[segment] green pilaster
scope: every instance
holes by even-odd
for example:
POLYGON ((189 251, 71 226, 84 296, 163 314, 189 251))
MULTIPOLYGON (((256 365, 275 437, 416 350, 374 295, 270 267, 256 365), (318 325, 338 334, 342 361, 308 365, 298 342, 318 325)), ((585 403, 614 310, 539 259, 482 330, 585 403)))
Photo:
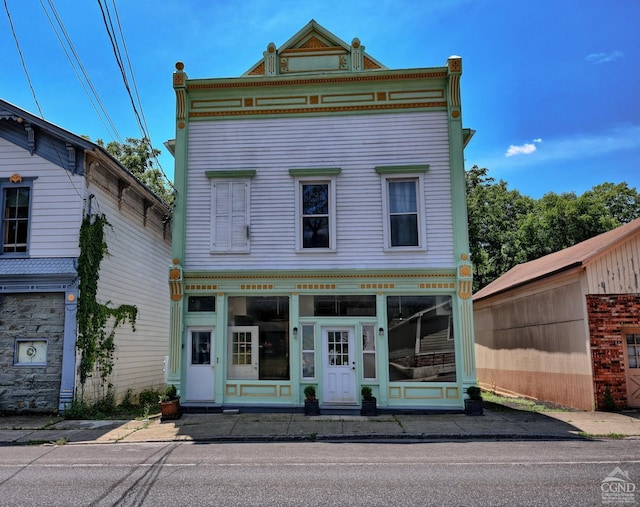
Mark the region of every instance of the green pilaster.
POLYGON ((188 78, 184 72, 182 63, 178 61, 173 77, 173 84, 176 95, 176 130, 174 178, 174 185, 176 189, 176 197, 173 215, 172 246, 172 255, 174 259, 178 259, 178 263, 183 264, 185 251, 186 213, 187 166, 188 156, 187 150, 188 140, 188 116, 189 102, 186 82, 188 78))
POLYGON ((476 384, 477 380, 474 347, 473 313, 471 296, 472 280, 472 268, 469 251, 468 224, 465 175, 464 170, 464 131, 462 125, 460 90, 460 80, 462 72, 462 58, 453 55, 447 60, 448 76, 448 84, 447 89, 449 140, 452 200, 454 229, 454 250, 458 266, 457 273, 457 298, 460 344, 461 352, 456 354, 457 362, 457 370, 460 376, 461 386, 464 392, 468 386, 476 384))

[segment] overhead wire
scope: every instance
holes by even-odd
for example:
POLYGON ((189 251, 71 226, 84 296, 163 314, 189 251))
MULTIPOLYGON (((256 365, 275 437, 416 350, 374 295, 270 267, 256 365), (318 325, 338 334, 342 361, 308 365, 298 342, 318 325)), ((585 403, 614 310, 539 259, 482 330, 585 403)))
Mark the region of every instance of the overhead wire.
MULTIPOLYGON (((4 0, 5 9, 19 57, 34 101, 38 110, 39 115, 42 120, 46 122, 44 115, 35 91, 26 63, 15 29, 11 15, 6 0, 4 0)), ((69 180, 72 187, 78 196, 83 200, 83 197, 73 181, 68 170, 63 170, 69 180)), ((59 159, 61 167, 65 167, 60 154, 55 144, 50 140, 52 147, 59 159)), ((44 124, 44 129, 48 131, 47 123, 44 124)))
POLYGON ((110 131, 118 141, 122 142, 122 139, 115 124, 110 116, 83 63, 58 13, 52 0, 47 0, 49 7, 55 18, 56 23, 63 35, 66 42, 66 46, 62 40, 54 23, 42 0, 40 0, 41 6, 68 60, 98 117, 105 127, 107 131, 110 131), (79 76, 78 67, 80 68, 84 80, 79 76), (69 53, 69 49, 73 53, 73 60, 69 53), (87 90, 87 84, 90 89, 91 93, 87 90), (73 61, 77 62, 77 66, 73 61))
POLYGON ((102 16, 106 31, 112 46, 112 50, 116 60, 117 65, 120 71, 124 86, 127 92, 143 138, 149 143, 152 155, 159 171, 162 176, 171 188, 175 189, 171 181, 166 174, 157 156, 154 152, 153 146, 144 114, 133 70, 127 49, 124 35, 120 21, 115 0, 112 0, 114 15, 118 28, 119 38, 122 42, 125 58, 135 93, 135 98, 134 98, 128 78, 118 40, 118 34, 115 29, 109 7, 106 1, 103 4, 102 0, 97 0, 102 16))

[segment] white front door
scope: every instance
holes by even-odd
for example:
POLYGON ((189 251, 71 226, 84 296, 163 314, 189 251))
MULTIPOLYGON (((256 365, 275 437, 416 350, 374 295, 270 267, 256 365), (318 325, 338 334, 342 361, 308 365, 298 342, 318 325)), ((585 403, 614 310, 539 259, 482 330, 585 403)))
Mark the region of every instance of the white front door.
POLYGON ((328 404, 356 404, 356 377, 354 327, 328 327, 322 329, 323 365, 323 391, 322 402, 328 404))
POLYGON ((228 338, 228 379, 240 379, 251 380, 259 378, 259 366, 258 362, 259 358, 259 345, 258 341, 259 335, 259 327, 255 326, 230 326, 228 338))
POLYGON ((214 397, 214 364, 212 360, 213 342, 213 331, 210 329, 204 330, 190 329, 188 335, 187 361, 186 382, 186 388, 183 394, 185 401, 213 401, 214 397))

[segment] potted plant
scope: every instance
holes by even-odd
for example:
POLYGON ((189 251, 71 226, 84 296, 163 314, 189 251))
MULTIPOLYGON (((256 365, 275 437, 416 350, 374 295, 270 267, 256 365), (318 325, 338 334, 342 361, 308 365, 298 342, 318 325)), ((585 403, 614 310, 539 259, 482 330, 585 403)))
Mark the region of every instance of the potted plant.
POLYGON ((362 404, 360 414, 362 416, 377 416, 377 403, 376 399, 372 394, 372 389, 368 386, 363 386, 361 390, 362 400, 362 404))
POLYGON ((181 414, 179 397, 175 385, 169 384, 159 396, 159 403, 163 420, 170 419, 176 419, 180 418, 181 414))
POLYGON ((468 397, 464 400, 465 406, 464 414, 472 416, 483 415, 483 404, 480 387, 475 386, 471 386, 466 389, 466 393, 468 397))
POLYGON ((316 393, 315 386, 311 385, 307 385, 304 390, 305 398, 304 415, 320 415, 319 403, 316 397, 316 393))

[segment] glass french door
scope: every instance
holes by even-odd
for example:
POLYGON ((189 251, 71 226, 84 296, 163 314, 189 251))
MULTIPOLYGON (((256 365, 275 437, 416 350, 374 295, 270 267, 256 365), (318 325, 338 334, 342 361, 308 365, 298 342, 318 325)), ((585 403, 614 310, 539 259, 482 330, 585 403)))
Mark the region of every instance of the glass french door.
POLYGON ((354 327, 330 328, 322 328, 323 348, 323 395, 322 402, 328 404, 356 404, 356 375, 354 327))

